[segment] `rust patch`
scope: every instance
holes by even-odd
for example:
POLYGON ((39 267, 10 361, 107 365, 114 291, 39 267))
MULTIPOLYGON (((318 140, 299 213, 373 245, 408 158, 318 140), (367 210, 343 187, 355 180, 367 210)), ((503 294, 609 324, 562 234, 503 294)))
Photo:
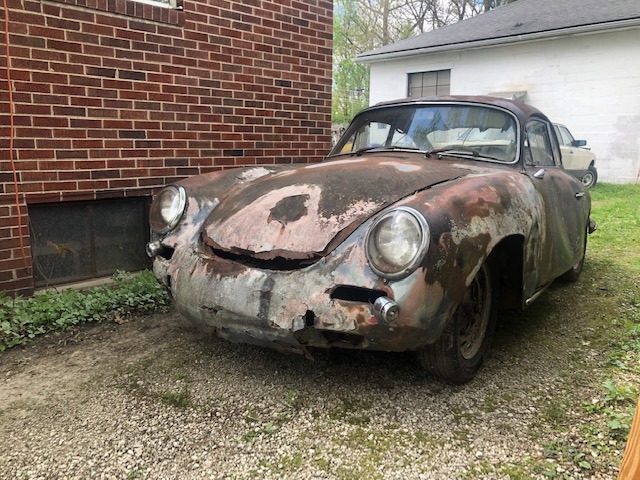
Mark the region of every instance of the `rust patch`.
POLYGON ((286 197, 279 201, 270 211, 270 213, 267 219, 267 223, 271 223, 272 221, 276 221, 280 223, 285 227, 287 223, 296 221, 307 215, 308 209, 307 205, 311 195, 305 194, 286 197))
POLYGON ((205 272, 207 276, 220 277, 234 277, 239 276, 245 273, 248 267, 240 263, 213 256, 214 257, 207 257, 204 263, 205 272))

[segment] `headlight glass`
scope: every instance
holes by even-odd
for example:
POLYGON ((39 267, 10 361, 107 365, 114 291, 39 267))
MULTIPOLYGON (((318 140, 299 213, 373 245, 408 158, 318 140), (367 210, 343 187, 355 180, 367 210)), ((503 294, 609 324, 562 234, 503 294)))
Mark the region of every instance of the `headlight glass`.
POLYGON ((162 189, 152 202, 149 219, 151 227, 156 233, 163 234, 169 231, 175 227, 182 216, 186 207, 186 193, 183 187, 179 186, 169 186, 162 189))
POLYGON ((429 230, 427 222, 420 213, 410 207, 399 207, 384 214, 376 220, 369 230, 366 241, 366 253, 370 266, 378 275, 391 279, 402 278, 412 272, 420 263, 428 247, 429 237, 429 230))

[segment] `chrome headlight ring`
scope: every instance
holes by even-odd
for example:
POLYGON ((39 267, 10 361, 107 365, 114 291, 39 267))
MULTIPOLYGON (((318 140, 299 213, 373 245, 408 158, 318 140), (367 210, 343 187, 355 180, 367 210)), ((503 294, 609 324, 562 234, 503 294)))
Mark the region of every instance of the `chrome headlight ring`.
POLYGON ((370 227, 367 233, 365 241, 365 250, 367 259, 372 270, 378 275, 384 278, 394 280, 404 278, 415 270, 422 261, 428 249, 430 237, 430 232, 428 224, 422 214, 413 208, 401 206, 392 209, 379 216, 370 227))
POLYGON ((187 196, 184 187, 177 185, 171 185, 162 189, 154 199, 152 203, 149 215, 149 220, 152 230, 158 234, 162 235, 172 230, 178 223, 183 215, 187 205, 187 196))

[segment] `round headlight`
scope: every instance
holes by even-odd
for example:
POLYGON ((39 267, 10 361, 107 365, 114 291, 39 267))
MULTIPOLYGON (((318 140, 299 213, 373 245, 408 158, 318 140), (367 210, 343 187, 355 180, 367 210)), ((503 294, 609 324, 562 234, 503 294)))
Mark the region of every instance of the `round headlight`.
POLYGON ((366 241, 366 252, 369 263, 373 271, 383 277, 391 279, 399 279, 411 273, 421 262, 428 248, 429 236, 429 227, 423 216, 414 209, 407 207, 399 207, 380 216, 369 229, 366 241))
POLYGON ((168 186, 161 190, 152 203, 149 216, 150 226, 156 233, 163 234, 169 231, 175 227, 182 216, 186 206, 186 192, 182 186, 168 186))

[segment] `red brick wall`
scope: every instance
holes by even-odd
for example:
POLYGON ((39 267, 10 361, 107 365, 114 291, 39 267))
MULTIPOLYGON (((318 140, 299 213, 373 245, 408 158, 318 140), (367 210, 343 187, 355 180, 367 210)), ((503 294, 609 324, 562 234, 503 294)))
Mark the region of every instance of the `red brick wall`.
MULTIPOLYGON (((320 161, 330 148, 332 9, 331 0, 184 0, 182 11, 123 0, 8 0, 10 68, 8 72, 3 33, 0 37, 0 192, 0 289, 14 293, 30 293, 33 289, 28 229, 28 204, 147 195, 177 178, 240 165, 320 161), (22 257, 12 166, 9 160, 10 117, 8 73, 11 77, 15 129, 12 155, 15 160, 26 263, 22 257)), ((2 9, 2 31, 6 15, 2 9)))

